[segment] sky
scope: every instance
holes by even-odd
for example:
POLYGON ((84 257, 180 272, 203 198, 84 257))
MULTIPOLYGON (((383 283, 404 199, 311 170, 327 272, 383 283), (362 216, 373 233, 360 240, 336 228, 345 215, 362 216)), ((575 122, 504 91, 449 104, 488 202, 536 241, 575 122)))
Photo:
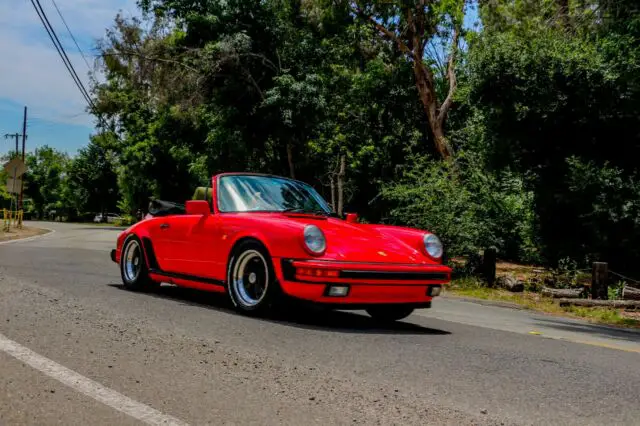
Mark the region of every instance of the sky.
MULTIPOLYGON (((22 133, 23 109, 28 106, 27 151, 32 151, 37 147, 48 145, 73 155, 78 149, 86 145, 94 127, 94 119, 86 110, 86 103, 73 81, 54 47, 29 0, 1 0, 0 5, 0 156, 15 148, 15 140, 3 138, 6 133, 22 133)), ((120 11, 127 17, 139 14, 134 0, 54 0, 86 57, 93 67, 95 41, 104 36, 106 28, 110 27, 116 14, 120 11)), ((51 0, 39 0, 85 87, 89 90, 88 68, 68 33, 51 0)))
MULTIPOLYGON (((94 118, 86 112, 86 103, 64 65, 38 17, 30 0, 1 0, 0 5, 0 157, 9 151, 15 149, 15 139, 4 139, 4 134, 22 133, 23 109, 28 106, 27 152, 46 144, 71 155, 87 144, 94 129, 94 118)), ((85 87, 89 90, 88 68, 70 36, 54 5, 54 1, 79 44, 89 63, 93 66, 96 41, 104 36, 106 29, 111 26, 117 13, 121 12, 126 17, 139 16, 136 0, 39 0, 85 87)), ((473 7, 467 11, 465 26, 469 29, 477 18, 477 13, 473 7)))

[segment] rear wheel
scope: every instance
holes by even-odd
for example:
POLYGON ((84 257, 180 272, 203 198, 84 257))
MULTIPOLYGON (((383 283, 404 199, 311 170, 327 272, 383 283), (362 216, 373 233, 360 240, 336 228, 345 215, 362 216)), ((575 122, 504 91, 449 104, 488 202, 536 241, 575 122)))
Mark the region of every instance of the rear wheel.
POLYGON ((135 291, 148 291, 155 285, 149 277, 148 269, 141 242, 137 236, 133 235, 124 241, 120 262, 121 276, 125 288, 135 291))
POLYGON ((414 308, 405 306, 380 306, 378 307, 372 307, 366 310, 369 315, 374 319, 381 322, 392 322, 400 320, 405 318, 409 316, 414 312, 414 308))
POLYGON ((235 250, 228 267, 227 279, 229 295, 235 307, 245 313, 261 314, 267 312, 279 298, 280 294, 279 288, 268 251, 257 241, 249 240, 240 244, 235 250))

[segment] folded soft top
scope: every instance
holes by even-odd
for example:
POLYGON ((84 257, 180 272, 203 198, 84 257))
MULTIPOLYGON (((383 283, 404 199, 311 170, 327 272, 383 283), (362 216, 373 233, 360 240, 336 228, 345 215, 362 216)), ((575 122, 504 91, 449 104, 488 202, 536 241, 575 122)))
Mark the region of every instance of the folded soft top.
POLYGON ((152 199, 149 204, 148 213, 153 216, 162 216, 184 214, 185 212, 185 205, 173 202, 155 199, 152 199))

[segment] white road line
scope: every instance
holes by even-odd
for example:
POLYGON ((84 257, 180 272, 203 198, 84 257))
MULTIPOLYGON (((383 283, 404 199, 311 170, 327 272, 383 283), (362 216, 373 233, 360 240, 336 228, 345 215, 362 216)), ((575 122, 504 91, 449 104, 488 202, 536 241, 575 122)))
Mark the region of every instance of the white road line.
POLYGON ((138 402, 100 384, 73 371, 51 360, 40 355, 0 334, 0 350, 8 354, 39 371, 79 392, 84 394, 112 408, 150 425, 171 425, 182 426, 187 424, 174 417, 164 414, 142 403, 138 402))

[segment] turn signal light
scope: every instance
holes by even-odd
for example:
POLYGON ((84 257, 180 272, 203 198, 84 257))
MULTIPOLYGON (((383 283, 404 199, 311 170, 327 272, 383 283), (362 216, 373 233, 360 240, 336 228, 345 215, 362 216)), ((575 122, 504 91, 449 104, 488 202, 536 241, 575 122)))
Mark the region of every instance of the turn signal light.
POLYGON ((335 270, 331 270, 314 268, 298 268, 296 272, 298 275, 305 276, 319 277, 330 278, 339 278, 339 271, 335 270))

